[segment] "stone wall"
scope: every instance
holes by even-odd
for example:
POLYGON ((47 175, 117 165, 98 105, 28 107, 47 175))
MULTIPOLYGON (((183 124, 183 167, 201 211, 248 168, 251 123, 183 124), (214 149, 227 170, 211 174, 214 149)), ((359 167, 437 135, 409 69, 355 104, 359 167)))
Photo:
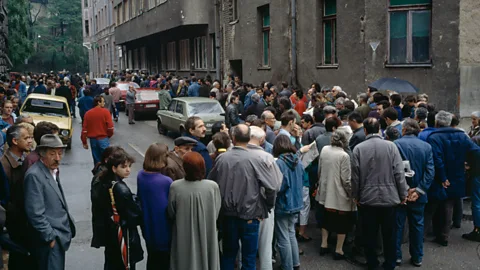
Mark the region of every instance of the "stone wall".
POLYGON ((473 111, 480 111, 480 24, 480 1, 476 0, 461 0, 460 5, 460 61, 460 116, 463 117, 469 117, 473 111))
POLYGON ((5 12, 6 8, 7 2, 6 0, 0 0, 0 75, 1 75, 5 74, 10 66, 10 64, 7 57, 8 27, 8 22, 7 15, 9 15, 5 12))

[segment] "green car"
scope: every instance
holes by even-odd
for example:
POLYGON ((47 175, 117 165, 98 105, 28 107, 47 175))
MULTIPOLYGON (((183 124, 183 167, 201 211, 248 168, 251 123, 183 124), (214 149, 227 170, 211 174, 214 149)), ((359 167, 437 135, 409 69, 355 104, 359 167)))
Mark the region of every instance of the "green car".
POLYGON ((169 131, 177 132, 182 134, 186 131, 184 126, 187 119, 192 116, 199 116, 204 122, 207 130, 206 133, 207 136, 211 135, 211 129, 214 123, 219 121, 224 122, 225 120, 225 111, 217 100, 201 97, 182 97, 178 98, 173 98, 168 110, 157 110, 157 129, 160 134, 165 134, 169 131))

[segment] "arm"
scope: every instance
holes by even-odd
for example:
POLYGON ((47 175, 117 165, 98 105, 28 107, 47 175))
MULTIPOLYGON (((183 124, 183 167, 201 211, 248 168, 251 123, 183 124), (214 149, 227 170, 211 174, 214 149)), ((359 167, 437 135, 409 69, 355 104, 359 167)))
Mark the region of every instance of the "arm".
POLYGON ((399 197, 402 202, 407 198, 408 192, 408 186, 406 182, 405 175, 405 171, 402 158, 398 149, 394 144, 392 148, 393 154, 393 172, 398 192, 399 197))
POLYGON ((172 184, 169 191, 168 204, 167 208, 168 216, 171 218, 169 219, 175 220, 176 216, 176 195, 175 186, 176 185, 172 184))
POLYGON ((122 220, 126 221, 126 227, 133 228, 137 226, 142 224, 142 211, 139 205, 134 199, 134 197, 130 190, 126 184, 122 182, 117 182, 115 185, 113 192, 114 192, 115 203, 119 214, 122 220))
POLYGON ((44 195, 43 191, 44 187, 45 179, 39 179, 36 174, 31 173, 26 176, 24 184, 25 200, 25 210, 27 218, 29 222, 35 230, 39 233, 41 240, 48 243, 56 239, 56 234, 50 223, 47 220, 45 216, 45 206, 44 195))
POLYGON ((265 190, 265 196, 266 204, 269 210, 274 207, 275 204, 276 194, 279 189, 279 181, 278 177, 282 174, 278 168, 278 172, 275 167, 276 166, 278 167, 273 160, 269 161, 264 161, 260 162, 259 166, 254 167, 256 179, 265 190))
POLYGON ((419 183, 416 189, 417 192, 422 195, 425 195, 428 190, 434 179, 435 173, 435 168, 433 158, 432 149, 429 144, 428 146, 428 150, 426 152, 427 159, 425 167, 424 177, 423 178, 419 183))
POLYGON ((360 179, 359 158, 359 152, 357 148, 353 151, 353 156, 351 160, 351 180, 352 192, 352 196, 357 202, 359 201, 360 193, 360 179))
POLYGON ((107 134, 108 138, 111 138, 113 136, 114 132, 114 125, 111 117, 109 111, 105 111, 104 114, 105 114, 107 130, 107 134))
POLYGON ((211 158, 209 154, 207 149, 205 147, 200 153, 204 159, 205 163, 206 170, 206 174, 205 177, 209 175, 210 171, 212 168, 212 163, 213 163, 211 158))
POLYGON ((445 167, 443 159, 443 153, 442 148, 440 144, 437 140, 432 139, 432 135, 427 138, 427 142, 431 145, 432 149, 434 163, 435 169, 435 175, 442 183, 446 182, 447 179, 445 167))
POLYGON ((351 174, 351 170, 350 157, 348 156, 343 156, 340 166, 341 166, 340 171, 340 177, 342 184, 342 185, 349 197, 353 196, 352 195, 352 189, 351 174))

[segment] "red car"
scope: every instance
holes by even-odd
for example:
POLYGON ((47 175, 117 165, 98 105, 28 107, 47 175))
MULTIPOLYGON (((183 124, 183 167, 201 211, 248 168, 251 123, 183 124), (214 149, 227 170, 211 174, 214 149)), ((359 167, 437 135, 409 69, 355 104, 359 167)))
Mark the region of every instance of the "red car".
POLYGON ((125 110, 125 102, 126 94, 128 90, 130 85, 132 85, 135 89, 136 90, 156 91, 159 89, 155 88, 140 88, 140 87, 137 83, 133 82, 129 82, 121 81, 119 82, 117 82, 117 87, 121 90, 120 105, 120 110, 123 111, 125 110))
POLYGON ((135 115, 135 121, 141 116, 150 116, 155 117, 157 112, 159 108, 159 103, 158 92, 151 89, 138 89, 136 95, 136 99, 134 107, 135 115))

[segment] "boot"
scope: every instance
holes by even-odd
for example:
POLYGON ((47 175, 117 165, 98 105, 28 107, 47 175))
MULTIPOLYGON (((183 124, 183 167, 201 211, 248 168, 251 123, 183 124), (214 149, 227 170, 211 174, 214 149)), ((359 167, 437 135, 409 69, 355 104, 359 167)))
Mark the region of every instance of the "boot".
POLYGON ((467 234, 463 234, 462 237, 463 238, 471 241, 480 242, 480 227, 475 227, 473 231, 471 233, 467 234))

